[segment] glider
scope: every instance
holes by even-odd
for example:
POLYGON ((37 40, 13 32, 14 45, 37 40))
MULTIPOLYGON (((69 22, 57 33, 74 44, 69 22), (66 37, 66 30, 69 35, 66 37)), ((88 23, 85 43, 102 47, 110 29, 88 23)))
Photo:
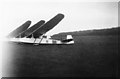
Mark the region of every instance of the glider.
POLYGON ((74 44, 74 41, 72 35, 68 35, 67 34, 66 39, 61 40, 57 40, 50 38, 52 37, 45 36, 46 32, 47 32, 56 26, 64 17, 64 15, 60 13, 58 14, 47 22, 45 24, 45 21, 43 20, 40 21, 29 28, 28 28, 31 23, 31 21, 28 21, 21 26, 19 27, 10 34, 7 36, 11 38, 10 39, 9 41, 16 42, 22 44, 20 43, 29 44, 37 45, 44 44, 74 44))

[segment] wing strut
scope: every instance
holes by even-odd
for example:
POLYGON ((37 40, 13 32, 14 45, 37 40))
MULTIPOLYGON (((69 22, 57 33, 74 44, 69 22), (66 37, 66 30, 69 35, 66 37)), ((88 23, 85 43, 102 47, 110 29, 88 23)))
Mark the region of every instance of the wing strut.
POLYGON ((42 39, 43 41, 43 36, 45 35, 44 33, 39 43, 41 43, 42 39))

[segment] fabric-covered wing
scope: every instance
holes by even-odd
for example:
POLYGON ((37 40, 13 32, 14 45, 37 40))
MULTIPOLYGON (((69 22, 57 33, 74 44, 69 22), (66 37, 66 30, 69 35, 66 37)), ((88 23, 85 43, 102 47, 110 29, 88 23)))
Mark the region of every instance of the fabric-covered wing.
POLYGON ((32 21, 27 20, 29 21, 27 21, 16 29, 10 33, 7 37, 12 38, 18 36, 20 33, 24 31, 30 26, 31 22, 32 21))
POLYGON ((64 15, 62 14, 58 14, 46 23, 44 24, 32 33, 31 33, 26 37, 28 37, 33 34, 35 38, 40 38, 38 37, 44 34, 58 24, 64 17, 64 15))
POLYGON ((38 22, 26 30, 17 37, 19 37, 20 35, 21 38, 27 36, 35 30, 39 28, 40 26, 41 28, 41 24, 42 26, 45 22, 46 21, 42 20, 38 22))

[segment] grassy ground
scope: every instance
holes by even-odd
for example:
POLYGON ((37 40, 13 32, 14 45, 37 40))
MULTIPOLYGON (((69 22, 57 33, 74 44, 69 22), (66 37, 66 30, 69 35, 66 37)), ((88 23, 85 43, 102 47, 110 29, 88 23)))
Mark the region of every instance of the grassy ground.
POLYGON ((32 77, 51 76, 63 77, 67 76, 72 77, 114 77, 118 76, 118 44, 119 46, 118 40, 118 36, 74 36, 75 44, 73 45, 42 45, 36 46, 25 44, 7 43, 4 48, 4 51, 7 55, 9 52, 9 56, 5 57, 4 59, 6 60, 7 64, 4 65, 6 65, 6 69, 10 71, 11 72, 4 72, 5 75, 6 73, 10 76, 17 76, 32 77), (6 49, 7 47, 7 51, 6 49))

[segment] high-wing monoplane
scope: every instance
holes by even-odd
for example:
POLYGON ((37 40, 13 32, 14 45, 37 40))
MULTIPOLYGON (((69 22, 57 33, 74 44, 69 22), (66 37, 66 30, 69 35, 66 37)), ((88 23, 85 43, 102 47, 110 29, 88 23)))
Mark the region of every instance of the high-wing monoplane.
POLYGON ((8 41, 20 43, 21 45, 21 43, 30 44, 36 45, 43 44, 74 44, 74 41, 72 35, 67 35, 66 39, 62 40, 57 40, 50 38, 52 37, 45 36, 46 33, 57 25, 64 17, 64 15, 62 14, 57 14, 56 16, 51 19, 47 22, 46 21, 46 24, 44 20, 42 20, 30 27, 29 27, 31 23, 31 21, 28 21, 16 29, 8 35, 8 37, 10 40, 8 41))

